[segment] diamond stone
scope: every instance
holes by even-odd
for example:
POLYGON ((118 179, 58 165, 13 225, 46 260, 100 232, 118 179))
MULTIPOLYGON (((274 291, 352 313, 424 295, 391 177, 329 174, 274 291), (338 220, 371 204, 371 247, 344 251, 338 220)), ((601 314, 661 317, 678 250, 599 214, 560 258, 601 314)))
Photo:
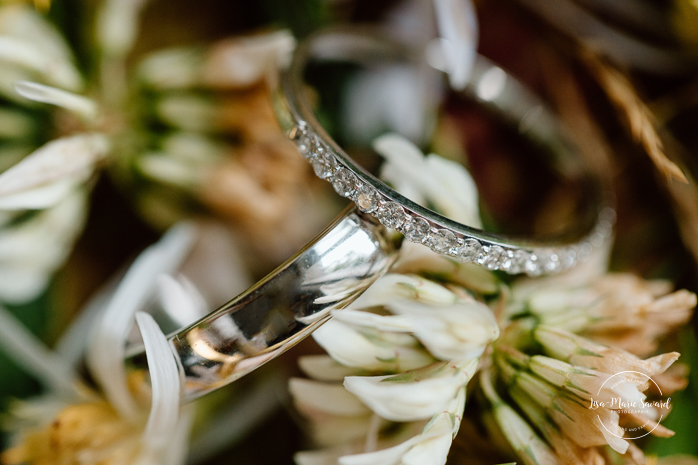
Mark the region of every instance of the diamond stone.
POLYGON ((528 276, 534 277, 539 276, 543 273, 543 269, 536 253, 531 253, 526 261, 524 268, 528 276))
POLYGON ((418 217, 413 217, 403 225, 403 232, 405 236, 409 241, 421 243, 427 236, 429 232, 430 226, 428 222, 424 218, 418 217))
POLYGON ((399 228, 405 222, 405 213, 402 207, 398 204, 394 202, 387 202, 380 206, 376 213, 376 215, 382 224, 387 227, 393 229, 399 228))
POLYGON ((430 233, 427 239, 427 243, 432 250, 441 254, 446 254, 450 252, 450 250, 458 245, 457 239, 454 233, 446 229, 442 229, 437 231, 430 233))
POLYGON ((559 255, 555 252, 550 252, 545 255, 544 259, 541 258, 541 263, 543 267, 545 272, 553 273, 557 272, 561 270, 561 263, 559 255))
POLYGON ((486 246, 482 248, 482 252, 478 258, 478 262, 484 267, 489 270, 497 270, 501 264, 506 254, 505 250, 499 246, 495 245, 493 246, 486 246))
POLYGON ((458 253, 459 257, 463 260, 469 262, 475 262, 480 254, 482 247, 478 240, 470 238, 464 239, 464 244, 459 248, 458 253))
POLYGON ((524 268, 528 255, 524 250, 506 250, 506 253, 502 260, 502 262, 499 269, 504 271, 510 274, 517 274, 522 272, 524 268))
POLYGON ((326 162, 324 158, 315 158, 311 160, 311 164, 316 175, 317 176, 322 179, 328 179, 332 174, 332 170, 328 163, 326 162))
POLYGON ((571 248, 562 250, 560 253, 562 268, 567 269, 575 266, 577 262, 577 253, 574 248, 571 248))
POLYGON ((380 195, 376 190, 371 187, 367 185, 363 185, 360 189, 357 190, 356 200, 355 201, 358 207, 364 212, 370 213, 375 211, 378 207, 380 199, 380 195))
POLYGON ((297 147, 300 153, 305 157, 310 156, 312 150, 315 144, 313 139, 310 135, 306 134, 302 134, 297 141, 297 147))
POLYGON ((357 181, 356 177, 353 173, 348 170, 342 168, 337 170, 334 175, 332 179, 332 183, 333 187, 337 193, 345 197, 351 197, 355 191, 357 187, 357 181))

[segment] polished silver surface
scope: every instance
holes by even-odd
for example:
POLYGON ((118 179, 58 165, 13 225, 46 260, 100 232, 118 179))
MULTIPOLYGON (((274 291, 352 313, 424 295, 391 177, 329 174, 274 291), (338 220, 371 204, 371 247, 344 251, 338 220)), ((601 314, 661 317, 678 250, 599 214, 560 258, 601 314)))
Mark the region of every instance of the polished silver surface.
MULTIPOLYGON (((330 318, 330 311, 346 307, 385 272, 394 259, 395 248, 385 229, 372 218, 351 207, 313 241, 261 281, 222 307, 188 327, 168 336, 181 365, 184 378, 183 401, 195 399, 243 376, 297 344, 330 318)), ((148 370, 144 353, 140 352, 127 358, 127 366, 132 370, 148 370)))
POLYGON ((495 112, 501 119, 518 128, 522 135, 545 147, 561 175, 584 183, 591 208, 579 227, 545 239, 533 237, 515 237, 483 231, 451 220, 404 197, 360 166, 332 139, 316 119, 303 78, 309 60, 346 61, 368 64, 396 60, 423 61, 422 53, 388 41, 380 33, 341 29, 333 29, 314 34, 298 47, 288 68, 283 74, 276 93, 275 108, 280 122, 319 177, 332 183, 338 193, 353 200, 361 210, 375 216, 386 226, 401 231, 409 241, 424 244, 436 252, 459 261, 476 263, 490 270, 501 270, 511 274, 525 273, 531 276, 560 272, 573 267, 587 258, 595 248, 603 247, 611 237, 615 214, 609 189, 605 177, 586 164, 551 111, 530 91, 510 75, 483 57, 477 58, 463 94, 495 112))

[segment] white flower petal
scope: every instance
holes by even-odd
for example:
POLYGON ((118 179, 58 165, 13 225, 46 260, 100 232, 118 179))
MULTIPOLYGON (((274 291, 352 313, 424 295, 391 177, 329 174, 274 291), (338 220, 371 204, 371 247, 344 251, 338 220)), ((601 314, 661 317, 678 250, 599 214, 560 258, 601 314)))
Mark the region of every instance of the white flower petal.
POLYGON ((330 449, 325 449, 309 451, 304 451, 296 453, 293 458, 296 465, 337 465, 340 457, 342 456, 343 452, 335 447, 330 449))
POLYGON ((114 408, 126 419, 134 419, 137 415, 137 407, 127 388, 125 368, 123 362, 125 355, 125 343, 134 315, 146 301, 154 289, 157 277, 164 273, 172 273, 179 266, 186 255, 193 240, 194 230, 192 225, 184 223, 172 227, 159 242, 146 249, 134 262, 127 272, 108 305, 100 322, 93 332, 87 360, 91 372, 114 408))
POLYGON ((84 179, 86 170, 90 169, 107 154, 109 147, 108 139, 104 135, 95 133, 86 133, 54 140, 41 147, 17 164, 0 175, 0 197, 25 191, 45 185, 49 183, 70 179, 84 179))
POLYGON ((150 152, 141 155, 138 160, 138 166, 144 175, 160 182, 170 184, 184 188, 192 188, 198 186, 204 178, 204 171, 205 167, 179 160, 166 153, 154 152, 150 152))
POLYGON ((334 415, 347 416, 358 416, 370 414, 370 410, 363 405, 355 396, 345 390, 343 386, 339 384, 330 384, 299 378, 291 378, 289 381, 289 389, 299 410, 307 412, 318 411, 334 415))
POLYGON ((45 50, 42 50, 33 44, 25 40, 8 36, 0 36, 0 61, 5 66, 12 65, 41 74, 43 78, 52 83, 58 85, 64 85, 74 88, 80 86, 80 79, 77 71, 71 63, 60 60, 47 54, 45 50))
POLYGON ((190 447, 190 437, 195 415, 195 411, 191 406, 187 407, 185 406, 180 413, 176 429, 168 447, 163 454, 162 463, 169 465, 184 465, 188 463, 197 463, 192 461, 189 453, 190 447))
POLYGON ((372 144, 375 151, 379 153, 385 160, 397 169, 410 180, 416 179, 420 179, 423 174, 420 170, 423 163, 424 154, 413 142, 397 133, 387 133, 375 139, 372 144))
POLYGON ((414 334, 427 348, 432 355, 443 360, 467 360, 481 355, 487 345, 499 337, 499 328, 492 312, 485 304, 475 301, 463 301, 448 305, 430 305, 404 299, 397 299, 387 306, 390 310, 408 321, 414 334))
POLYGON ((48 284, 50 276, 43 270, 19 266, 15 264, 0 264, 0 300, 12 304, 20 304, 28 302, 36 298, 45 289, 48 284))
POLYGON ((181 89, 191 87, 197 84, 204 57, 202 51, 197 48, 175 48, 154 53, 148 56, 139 63, 138 70, 139 77, 147 84, 160 90, 181 89))
POLYGON ((298 358, 298 363, 300 368, 307 376, 320 381, 338 382, 343 380, 347 376, 356 375, 360 370, 342 365, 329 356, 323 355, 309 355, 298 358))
POLYGON ((215 87, 244 87, 249 86, 267 77, 271 73, 275 73, 278 67, 288 62, 295 45, 295 40, 289 31, 284 30, 271 33, 221 41, 214 45, 208 53, 202 75, 202 81, 207 85, 215 87))
POLYGON ((375 371, 398 371, 407 370, 423 366, 433 362, 433 358, 422 349, 418 347, 417 341, 409 335, 392 335, 388 333, 381 334, 375 331, 367 331, 367 334, 363 334, 350 325, 344 323, 337 319, 333 319, 326 323, 313 333, 314 338, 329 354, 333 358, 343 365, 375 371))
POLYGON ((179 413, 179 408, 181 392, 181 374, 171 346, 166 337, 152 317, 148 313, 138 312, 135 317, 143 339, 152 389, 152 396, 150 412, 142 440, 145 447, 155 451, 162 452, 168 446, 176 432, 179 413))
POLYGON ((17 363, 19 367, 28 372, 48 388, 53 390, 58 394, 74 397, 78 395, 77 387, 78 377, 70 365, 66 363, 23 326, 17 319, 0 305, 0 346, 9 358, 17 363))
POLYGON ((0 60, 6 64, 12 64, 21 66, 38 71, 42 71, 46 65, 47 58, 37 47, 25 40, 8 36, 0 36, 0 60))
POLYGON ((30 100, 34 101, 58 106, 71 111, 81 116, 86 119, 94 119, 97 114, 97 107, 96 102, 91 99, 64 90, 30 81, 19 81, 14 84, 15 91, 20 95, 30 100))
POLYGON ((452 429, 452 421, 449 413, 443 413, 436 416, 429 424, 420 438, 419 442, 403 455, 402 462, 405 465, 445 465, 448 454, 453 440, 452 429))
POLYGON ((376 66, 359 73, 349 82, 345 93, 344 114, 348 136, 353 141, 366 144, 386 130, 402 134, 414 141, 423 141, 434 118, 440 83, 438 73, 421 73, 417 67, 406 64, 390 64, 381 66, 376 66))
POLYGON ((54 350, 68 363, 76 367, 84 361, 85 352, 88 345, 90 333, 90 329, 94 327, 100 316, 115 292, 121 278, 121 276, 116 276, 108 281, 106 285, 98 290, 87 302, 79 312, 77 316, 68 327, 61 335, 56 344, 54 350))
POLYGON ((6 227, 0 234, 0 299, 12 303, 24 303, 36 298, 45 288, 53 272, 62 264, 69 254, 73 242, 77 237, 84 223, 86 211, 86 192, 80 190, 69 196, 54 207, 44 211, 13 227, 6 227))
POLYGON ((431 303, 447 304, 454 303, 459 299, 454 293, 441 285, 417 275, 393 273, 389 273, 380 278, 348 308, 357 309, 385 305, 397 298, 406 298, 431 303))
POLYGON ((155 109, 158 116, 167 124, 180 129, 186 132, 200 132, 205 133, 217 130, 219 122, 220 108, 217 103, 192 92, 187 93, 180 93, 161 98, 157 104, 155 109))
POLYGON ((138 34, 139 16, 143 7, 147 3, 146 0, 106 0, 101 6, 97 14, 97 40, 99 44, 103 49, 105 54, 118 57, 123 56, 132 48, 138 34))
POLYGON ((345 378, 344 385, 346 389, 357 396, 376 413, 382 417, 394 421, 413 421, 428 418, 447 409, 460 390, 468 381, 471 376, 457 369, 447 368, 445 372, 439 375, 424 378, 403 380, 408 374, 367 377, 352 376, 345 378))
POLYGON ((424 195, 442 212, 451 219, 475 228, 482 228, 479 212, 478 194, 477 187, 471 175, 461 164, 434 154, 430 154, 425 158, 424 162, 427 167, 430 178, 429 189, 424 195))
MULTIPOLYGON (((231 232, 223 224, 215 222, 199 222, 198 227, 198 238, 189 257, 182 267, 181 273, 186 276, 206 300, 209 308, 216 308, 229 301, 231 297, 245 290, 255 283, 240 253, 245 244, 238 244, 231 232)), ((187 287, 186 282, 179 279, 187 287)))
POLYGON ((46 209, 52 207, 76 190, 77 187, 89 176, 90 172, 84 172, 85 176, 78 176, 67 179, 63 179, 41 186, 6 195, 0 194, 0 209, 7 210, 35 210, 46 209))
MULTIPOLYGON (((214 140, 210 138, 193 133, 179 132, 175 132, 164 137, 161 142, 161 147, 163 151, 178 159, 203 166, 210 166, 226 159, 229 150, 229 146, 218 140, 214 140)), ((169 69, 167 73, 172 73, 169 69)))
MULTIPOLYGON (((436 414, 424 428, 423 432, 398 445, 375 452, 344 456, 338 460, 341 465, 425 465, 444 465, 453 439, 453 422, 452 415, 458 416, 458 424, 462 415, 462 403, 457 400, 456 405, 461 409, 457 411, 448 411, 436 414)), ((464 389, 458 398, 464 398, 464 389)))
POLYGON ((32 45, 37 50, 44 55, 44 66, 38 70, 48 82, 60 87, 75 91, 80 90, 83 85, 82 78, 74 64, 74 60, 69 46, 57 28, 43 16, 37 13, 33 7, 23 5, 5 5, 0 12, 0 34, 20 40, 32 45))
POLYGON ((434 0, 437 23, 450 84, 454 89, 459 90, 463 89, 467 83, 468 78, 476 53, 478 41, 478 24, 474 6, 470 0, 434 0))
POLYGON ((471 176, 463 166, 434 154, 424 157, 418 147, 405 138, 397 134, 388 133, 374 140, 373 148, 387 160, 381 173, 381 178, 392 183, 398 192, 418 203, 424 199, 434 204, 441 213, 455 220, 473 227, 480 227, 479 211, 477 189, 471 176))
POLYGON ((396 446, 378 451, 369 453, 344 456, 339 458, 338 463, 341 465, 397 465, 401 463, 403 455, 412 447, 419 442, 421 436, 416 436, 396 446))
POLYGON ((38 213, 25 221, 13 226, 9 226, 0 231, 0 264, 7 266, 13 265, 23 269, 29 269, 50 274, 64 261, 70 250, 70 246, 81 230, 85 220, 87 196, 85 191, 76 191, 54 207, 38 213))
POLYGON ((195 290, 191 284, 189 289, 185 288, 183 284, 168 275, 161 275, 157 281, 159 298, 166 313, 171 318, 183 327, 189 325, 208 313, 208 310, 205 302, 199 293, 195 290))
POLYGON ((412 322, 408 319, 401 316, 385 316, 363 311, 347 309, 333 312, 334 321, 345 323, 352 326, 362 326, 376 329, 381 331, 402 332, 410 332, 413 328, 412 322))

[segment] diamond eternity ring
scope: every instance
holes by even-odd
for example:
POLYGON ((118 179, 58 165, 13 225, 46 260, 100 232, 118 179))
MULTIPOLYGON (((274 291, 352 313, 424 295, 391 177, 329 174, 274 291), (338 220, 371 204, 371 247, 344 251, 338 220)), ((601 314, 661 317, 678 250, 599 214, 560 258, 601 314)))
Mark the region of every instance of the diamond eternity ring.
POLYGON ((309 60, 373 63, 391 59, 414 59, 415 53, 376 34, 343 29, 317 32, 300 44, 282 75, 275 93, 275 110, 282 126, 319 177, 331 182, 337 193, 352 200, 361 211, 374 215, 384 226, 401 232, 407 240, 429 246, 433 251, 459 261, 476 263, 490 270, 501 270, 510 274, 526 273, 530 276, 556 273, 570 268, 587 259, 594 249, 602 246, 611 238, 615 214, 605 176, 593 174, 591 167, 585 166, 582 157, 566 137, 564 129, 546 106, 522 84, 481 55, 476 59, 467 85, 461 94, 481 104, 506 122, 519 127, 522 135, 547 148, 556 159, 556 166, 563 174, 583 180, 592 208, 583 228, 544 239, 512 237, 476 229, 451 220, 404 197, 360 166, 328 135, 315 117, 303 77, 309 60))
MULTIPOLYGON (((302 340, 330 318, 332 310, 344 308, 360 295, 388 269, 394 258, 395 246, 384 227, 372 218, 350 207, 323 232, 286 262, 262 280, 217 310, 187 327, 170 334, 168 338, 182 369, 184 380, 183 401, 190 401, 232 382, 281 354, 302 340)), ((128 350, 126 365, 129 370, 147 373, 148 365, 142 346, 128 350)))

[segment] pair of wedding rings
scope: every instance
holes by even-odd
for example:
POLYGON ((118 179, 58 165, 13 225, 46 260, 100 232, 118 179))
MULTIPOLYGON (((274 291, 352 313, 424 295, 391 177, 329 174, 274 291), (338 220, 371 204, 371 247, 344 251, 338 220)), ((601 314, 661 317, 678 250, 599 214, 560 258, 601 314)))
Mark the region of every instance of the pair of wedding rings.
MULTIPOLYGON (((386 271, 393 261, 397 247, 393 236, 387 229, 400 231, 406 240, 419 243, 451 259, 513 274, 525 273, 532 276, 562 272, 582 262, 611 236, 614 217, 607 188, 599 177, 595 177, 565 136, 564 131, 548 109, 520 83, 483 57, 477 57, 463 94, 494 111, 502 119, 516 126, 526 118, 526 136, 547 146, 564 166, 575 166, 567 171, 584 178, 594 207, 589 227, 542 241, 498 235, 455 222, 404 197, 360 166, 336 144, 315 118, 303 77, 309 60, 327 60, 365 63, 411 59, 411 52, 376 35, 344 30, 316 33, 298 47, 289 66, 283 72, 275 95, 277 115, 283 127, 320 178, 330 181, 337 192, 355 203, 302 250, 254 286, 211 314, 168 337, 181 364, 185 381, 184 400, 192 400, 233 381, 287 350, 308 335, 331 317, 331 310, 345 308, 386 271), (494 76, 497 80, 496 92, 483 92, 494 76)), ((132 369, 148 369, 142 353, 127 360, 132 369)))

